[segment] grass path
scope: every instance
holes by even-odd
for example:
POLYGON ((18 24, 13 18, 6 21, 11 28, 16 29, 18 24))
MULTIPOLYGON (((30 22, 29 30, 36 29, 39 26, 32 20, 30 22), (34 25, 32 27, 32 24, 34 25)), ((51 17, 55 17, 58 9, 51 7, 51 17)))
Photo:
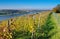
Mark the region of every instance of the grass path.
POLYGON ((60 30, 60 14, 59 13, 55 13, 55 16, 58 23, 58 27, 60 30))
POLYGON ((58 33, 52 38, 55 39, 60 39, 60 14, 58 13, 53 13, 53 14, 55 17, 55 19, 57 23, 57 28, 58 32, 57 30, 58 33))

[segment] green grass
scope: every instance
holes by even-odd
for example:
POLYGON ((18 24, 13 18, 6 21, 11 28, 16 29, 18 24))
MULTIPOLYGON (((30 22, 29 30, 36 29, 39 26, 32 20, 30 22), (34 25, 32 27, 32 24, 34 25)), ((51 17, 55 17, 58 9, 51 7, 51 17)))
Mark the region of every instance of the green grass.
MULTIPOLYGON (((40 14, 34 14, 34 15, 33 14, 32 15, 20 16, 20 17, 16 17, 16 18, 9 19, 10 22, 9 23, 12 23, 10 24, 10 29, 12 34, 11 36, 12 36, 12 39, 60 39, 60 16, 57 13, 48 13, 48 12, 40 13, 40 14)), ((5 21, 2 21, 2 24, 0 24, 0 26, 9 26, 7 25, 8 21, 5 22, 5 21)), ((8 32, 9 33, 7 30, 6 32, 3 32, 7 34, 6 32, 8 32)), ((4 36, 4 35, 3 35, 4 36)), ((6 35, 7 36, 7 35, 6 35)), ((7 38, 7 37, 6 37, 7 38)))

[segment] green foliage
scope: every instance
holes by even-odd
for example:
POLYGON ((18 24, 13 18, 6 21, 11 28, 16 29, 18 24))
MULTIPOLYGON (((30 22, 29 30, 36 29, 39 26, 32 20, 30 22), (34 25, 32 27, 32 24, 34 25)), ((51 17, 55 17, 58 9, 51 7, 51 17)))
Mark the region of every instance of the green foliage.
POLYGON ((41 39, 49 39, 54 36, 57 32, 57 23, 55 22, 56 20, 54 18, 53 13, 50 13, 46 21, 45 25, 42 26, 42 34, 44 34, 41 39))
POLYGON ((21 32, 17 31, 14 30, 13 33, 13 39, 30 39, 31 37, 31 33, 30 32, 26 32, 20 31, 21 32))

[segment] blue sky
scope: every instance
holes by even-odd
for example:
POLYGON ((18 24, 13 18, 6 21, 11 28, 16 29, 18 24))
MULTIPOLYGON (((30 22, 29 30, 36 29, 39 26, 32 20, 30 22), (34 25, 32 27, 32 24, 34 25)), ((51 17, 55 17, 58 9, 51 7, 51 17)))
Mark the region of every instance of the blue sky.
POLYGON ((60 0, 0 0, 0 9, 51 9, 57 5, 58 4, 60 4, 60 0))

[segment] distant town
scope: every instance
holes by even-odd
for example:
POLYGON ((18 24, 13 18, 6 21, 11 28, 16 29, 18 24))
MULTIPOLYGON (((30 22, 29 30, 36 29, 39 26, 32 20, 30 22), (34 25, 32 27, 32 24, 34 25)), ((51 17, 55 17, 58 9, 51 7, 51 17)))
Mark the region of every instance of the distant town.
POLYGON ((30 12, 37 12, 46 11, 50 11, 48 10, 19 10, 7 9, 2 9, 4 10, 0 10, 0 15, 6 15, 15 14, 19 14, 17 13, 22 14, 26 14, 30 12))

